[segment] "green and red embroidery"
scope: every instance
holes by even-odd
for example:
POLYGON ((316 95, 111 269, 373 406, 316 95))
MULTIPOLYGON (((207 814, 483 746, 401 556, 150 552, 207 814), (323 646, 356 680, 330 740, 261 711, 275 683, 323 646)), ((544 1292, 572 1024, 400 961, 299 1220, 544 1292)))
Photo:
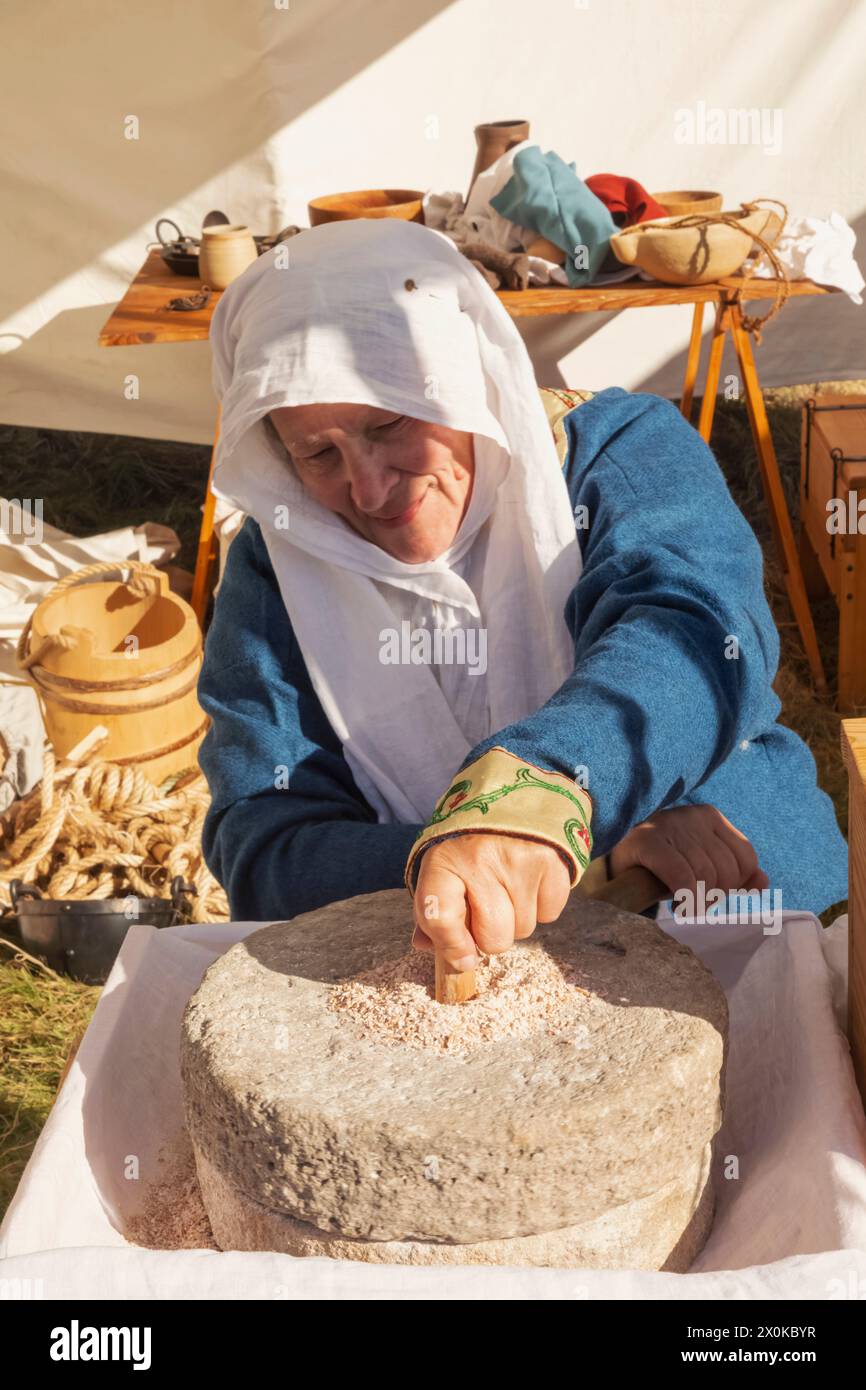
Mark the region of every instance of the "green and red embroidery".
POLYGON ((565 388, 543 387, 544 391, 548 392, 570 409, 592 399, 594 393, 589 391, 565 388))
POLYGON ((493 803, 515 792, 529 788, 541 790, 563 796, 576 807, 580 815, 567 820, 562 829, 570 848, 583 869, 587 867, 591 858, 592 837, 586 822, 586 812, 580 798, 565 787, 546 780, 527 765, 517 770, 513 781, 470 798, 471 779, 464 779, 453 784, 437 804, 429 820, 416 839, 420 838, 430 827, 441 824, 453 815, 474 810, 485 816, 493 803))

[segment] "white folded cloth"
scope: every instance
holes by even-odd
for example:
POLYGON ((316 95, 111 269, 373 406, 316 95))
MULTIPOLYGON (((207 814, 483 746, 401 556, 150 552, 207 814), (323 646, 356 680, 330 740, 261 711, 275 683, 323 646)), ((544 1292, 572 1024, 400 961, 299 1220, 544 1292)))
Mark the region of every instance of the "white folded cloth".
MULTIPOLYGON (((855 304, 862 305, 861 291, 866 283, 854 255, 856 235, 853 229, 839 213, 832 211, 828 220, 810 216, 790 216, 773 250, 792 279, 808 278, 821 285, 837 288, 845 292, 855 304)), ((757 277, 775 277, 775 271, 763 252, 753 272, 757 277)))

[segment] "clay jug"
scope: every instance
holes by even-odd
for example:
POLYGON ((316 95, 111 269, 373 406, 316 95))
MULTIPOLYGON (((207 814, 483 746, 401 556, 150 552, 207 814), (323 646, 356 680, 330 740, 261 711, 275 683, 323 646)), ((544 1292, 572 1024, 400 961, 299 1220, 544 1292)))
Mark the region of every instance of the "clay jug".
POLYGON ((467 203, 473 186, 479 174, 490 166, 511 147, 528 139, 530 128, 528 121, 512 119, 477 125, 474 132, 477 146, 477 154, 467 195, 467 203))
POLYGON ((255 241, 247 226, 234 224, 218 224, 203 228, 199 252, 199 275, 201 282, 217 290, 224 289, 257 259, 258 253, 255 241))

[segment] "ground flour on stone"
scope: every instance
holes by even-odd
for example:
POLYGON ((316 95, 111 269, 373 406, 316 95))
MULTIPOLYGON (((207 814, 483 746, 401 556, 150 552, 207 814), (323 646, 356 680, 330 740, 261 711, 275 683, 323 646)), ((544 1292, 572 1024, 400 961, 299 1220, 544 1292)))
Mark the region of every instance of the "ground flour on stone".
POLYGON ((580 983, 579 973, 565 962, 558 961, 537 944, 490 957, 482 956, 476 975, 478 993, 472 1000, 451 1006, 436 1002, 434 992, 434 958, 431 952, 412 951, 331 988, 328 1008, 343 1014, 360 1035, 384 1043, 450 1054, 467 1054, 498 1040, 517 1040, 541 1033, 554 1034, 577 1027, 594 998, 580 983))

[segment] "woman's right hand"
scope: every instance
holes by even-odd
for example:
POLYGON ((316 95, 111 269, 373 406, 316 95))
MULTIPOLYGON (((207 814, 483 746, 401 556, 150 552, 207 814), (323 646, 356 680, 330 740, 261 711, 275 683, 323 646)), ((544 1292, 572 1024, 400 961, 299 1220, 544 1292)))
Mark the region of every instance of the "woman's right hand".
POLYGON ((454 971, 467 971, 478 966, 477 953, 495 954, 507 951, 516 941, 531 936, 537 924, 556 921, 566 904, 570 890, 570 874, 561 855, 549 845, 511 835, 467 832, 440 842, 423 852, 414 897, 416 927, 412 944, 418 949, 439 951, 454 971))

